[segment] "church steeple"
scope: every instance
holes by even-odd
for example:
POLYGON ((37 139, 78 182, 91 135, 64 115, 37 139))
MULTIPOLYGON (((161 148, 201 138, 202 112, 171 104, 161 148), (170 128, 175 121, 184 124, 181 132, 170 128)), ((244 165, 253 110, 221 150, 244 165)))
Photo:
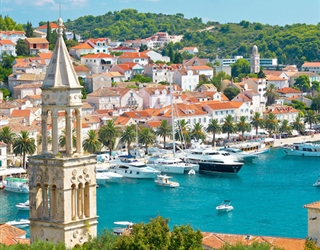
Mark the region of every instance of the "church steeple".
POLYGON ((76 122, 77 126, 76 131, 77 143, 76 150, 78 154, 82 154, 82 146, 81 144, 82 140, 81 125, 82 121, 81 116, 82 96, 81 91, 82 87, 79 82, 71 60, 63 38, 63 23, 61 18, 59 18, 58 23, 59 26, 58 31, 58 38, 42 87, 42 134, 43 141, 42 146, 42 153, 48 153, 47 143, 48 145, 47 124, 47 118, 50 112, 52 120, 52 152, 54 155, 58 153, 58 143, 59 139, 58 122, 58 112, 65 111, 66 125, 65 133, 66 135, 66 151, 67 155, 73 155, 72 134, 72 116, 76 114, 76 122))
POLYGON ((58 39, 42 88, 42 154, 29 156, 29 186, 30 216, 30 239, 32 244, 36 239, 57 243, 63 241, 68 249, 85 243, 92 237, 96 237, 97 233, 96 194, 96 176, 95 172, 96 162, 95 155, 82 154, 82 97, 80 85, 62 36, 63 32, 63 23, 59 17, 58 39), (65 130, 66 143, 65 150, 59 152, 59 138, 63 129, 65 130), (73 149, 73 117, 76 117, 76 154, 73 149), (48 151, 48 139, 49 135, 47 130, 50 123, 52 130, 52 151, 48 151), (63 121, 62 113, 64 116, 65 124, 58 123, 58 117, 63 121))

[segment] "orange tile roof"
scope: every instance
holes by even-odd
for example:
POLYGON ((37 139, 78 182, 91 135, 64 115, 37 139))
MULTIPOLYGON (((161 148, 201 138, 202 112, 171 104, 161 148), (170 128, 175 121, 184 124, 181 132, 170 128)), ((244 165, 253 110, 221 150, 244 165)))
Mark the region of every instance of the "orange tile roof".
POLYGON ((115 58, 114 56, 109 54, 103 53, 99 53, 95 54, 88 54, 81 57, 83 58, 115 58))
POLYGON ((53 52, 47 52, 45 53, 39 53, 38 52, 37 57, 39 57, 43 59, 51 59, 52 57, 53 52))
POLYGON ((208 70, 213 71, 213 68, 210 67, 206 65, 199 65, 197 66, 191 66, 188 68, 195 70, 208 70))
POLYGON ((150 121, 146 123, 148 124, 150 128, 155 128, 160 126, 161 125, 161 121, 150 121))
POLYGON ((276 91, 279 93, 298 93, 302 94, 302 91, 298 90, 288 87, 283 87, 285 88, 282 88, 276 91))
POLYGON ((306 62, 301 66, 304 67, 320 67, 320 62, 306 62))
MULTIPOLYGON (((60 27, 55 23, 50 22, 49 24, 50 28, 56 29, 60 27)), ((38 27, 37 29, 47 29, 47 24, 45 24, 43 25, 38 27)))
POLYGON ((128 121, 129 122, 131 118, 129 117, 128 117, 121 116, 117 118, 115 122, 115 125, 127 125, 128 121))
POLYGON ((11 245, 16 244, 20 242, 23 243, 30 244, 30 240, 21 238, 21 237, 26 235, 27 234, 26 231, 25 231, 13 226, 5 224, 1 224, 3 225, 0 225, 0 243, 7 245, 11 245))
POLYGON ((273 75, 266 75, 266 80, 269 81, 287 81, 287 79, 277 76, 273 75))
POLYGON ((93 49, 93 48, 90 44, 86 43, 81 43, 83 44, 79 44, 70 48, 71 49, 93 49))
POLYGON ((133 111, 125 112, 120 116, 124 116, 129 117, 134 119, 141 118, 141 119, 145 118, 149 118, 150 116, 150 114, 144 110, 140 111, 133 111))
POLYGON ((314 202, 303 206, 305 208, 320 209, 320 201, 316 201, 318 202, 314 202))
MULTIPOLYGON (((206 103, 205 105, 209 106, 212 110, 216 110, 229 109, 237 109, 236 104, 232 104, 234 103, 230 101, 226 102, 216 102, 206 103)), ((201 105, 203 103, 202 101, 201 105)))
POLYGON ((90 70, 87 66, 83 65, 74 65, 74 68, 76 72, 79 71, 77 72, 81 71, 84 71, 89 72, 90 70))
POLYGON ((282 105, 284 106, 269 106, 267 110, 264 112, 265 114, 270 113, 275 114, 276 116, 276 114, 293 113, 299 113, 299 110, 292 108, 294 107, 288 106, 282 105))
MULTIPOLYGON (((201 109, 197 108, 199 107, 193 104, 177 103, 176 102, 173 112, 175 117, 185 117, 192 116, 203 115, 207 114, 206 112, 201 109)), ((171 106, 167 106, 163 108, 162 108, 160 113, 159 116, 164 117, 172 117, 171 110, 171 106)))
POLYGON ((49 43, 46 38, 27 38, 25 39, 28 43, 33 44, 37 44, 35 43, 40 44, 38 43, 45 44, 49 44, 49 43))
POLYGON ((13 110, 11 114, 11 117, 30 117, 31 111, 29 110, 13 110))
POLYGON ((10 45, 15 46, 15 42, 14 44, 11 40, 1 39, 0 42, 1 45, 10 45))
POLYGON ((299 250, 304 249, 305 239, 291 238, 275 237, 263 236, 241 235, 222 234, 218 233, 211 233, 206 232, 202 233, 203 237, 202 242, 204 246, 209 247, 214 249, 218 249, 222 248, 224 244, 231 245, 235 245, 239 243, 246 246, 251 245, 255 242, 261 243, 265 243, 273 247, 270 248, 278 247, 287 250, 299 250))
POLYGON ((148 58, 150 57, 146 54, 142 52, 125 52, 118 57, 120 58, 148 58))

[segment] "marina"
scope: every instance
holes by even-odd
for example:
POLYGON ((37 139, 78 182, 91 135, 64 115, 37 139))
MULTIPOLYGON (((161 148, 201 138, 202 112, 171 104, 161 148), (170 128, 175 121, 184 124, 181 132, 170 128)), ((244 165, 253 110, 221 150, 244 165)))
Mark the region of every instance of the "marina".
MULTIPOLYGON (((114 228, 114 221, 130 221, 134 223, 147 222, 158 215, 171 219, 169 223, 171 227, 175 225, 190 224, 196 229, 206 232, 215 232, 235 234, 246 234, 304 238, 307 234, 307 210, 303 206, 319 199, 320 189, 313 186, 315 179, 319 174, 319 168, 318 159, 314 157, 306 157, 286 156, 281 148, 272 148, 269 153, 259 155, 259 160, 252 163, 245 163, 238 174, 206 174, 198 173, 194 175, 182 174, 170 175, 180 184, 180 188, 158 188, 153 179, 140 179, 124 178, 118 183, 109 183, 97 189, 97 206, 99 218, 98 231, 102 232, 103 228, 114 228), (230 213, 218 213, 215 208, 226 198, 232 200, 232 204, 236 209, 230 213)), ((16 209, 15 204, 28 200, 28 195, 1 190, 0 201, 2 205, 0 212, 1 223, 28 217, 28 212, 16 209)))

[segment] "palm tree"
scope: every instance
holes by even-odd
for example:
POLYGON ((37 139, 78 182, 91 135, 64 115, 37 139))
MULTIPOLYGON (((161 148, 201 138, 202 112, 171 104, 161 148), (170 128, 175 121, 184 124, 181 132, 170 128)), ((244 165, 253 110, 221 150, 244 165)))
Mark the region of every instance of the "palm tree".
POLYGON ((164 148, 166 148, 166 137, 171 134, 172 128, 172 127, 168 125, 168 121, 166 120, 162 120, 160 125, 156 130, 156 135, 161 136, 159 137, 163 137, 164 144, 164 148))
POLYGON ((87 138, 82 142, 82 146, 84 150, 88 152, 94 154, 92 153, 100 152, 102 148, 102 144, 99 140, 96 131, 92 130, 89 130, 87 134, 87 138))
POLYGON ((117 138, 120 134, 120 128, 115 126, 115 124, 113 120, 108 120, 106 125, 102 127, 101 128, 98 133, 99 138, 103 145, 108 147, 109 148, 110 158, 112 154, 112 150, 114 146, 115 142, 117 138))
POLYGON ((281 125, 279 129, 279 132, 282 133, 286 133, 290 134, 292 131, 292 127, 289 123, 289 121, 285 119, 286 120, 283 120, 281 125))
POLYGON ((191 137, 192 137, 197 140, 201 139, 203 142, 206 138, 206 136, 204 132, 204 128, 202 124, 198 123, 196 123, 192 129, 191 133, 191 137))
POLYGON ((147 154, 148 152, 148 146, 153 144, 155 142, 156 136, 152 130, 148 128, 143 128, 140 130, 139 137, 139 141, 140 143, 145 145, 146 151, 147 154))
POLYGON ((298 115, 295 119, 295 121, 293 123, 293 129, 297 130, 301 135, 301 132, 305 130, 305 126, 302 120, 301 119, 301 115, 298 115))
POLYGON ((272 105, 275 101, 278 96, 278 94, 275 89, 275 85, 274 84, 270 84, 267 88, 265 95, 266 98, 267 96, 267 106, 270 105, 272 105))
POLYGON ((135 126, 133 125, 129 126, 126 126, 120 138, 120 142, 124 143, 128 143, 127 144, 128 155, 130 155, 130 146, 131 144, 136 138, 135 126))
POLYGON ((11 147, 14 143, 15 142, 16 134, 11 131, 10 127, 6 126, 7 127, 3 127, 0 131, 0 141, 1 141, 7 144, 7 152, 10 153, 11 151, 11 147))
POLYGON ((224 123, 222 125, 222 129, 223 133, 227 133, 228 135, 228 139, 230 139, 230 133, 235 133, 237 131, 237 127, 234 121, 233 120, 232 114, 231 116, 230 114, 228 115, 224 118, 224 123))
POLYGON ((278 122, 277 117, 272 113, 270 113, 266 116, 265 121, 265 127, 268 131, 269 133, 270 138, 273 131, 274 133, 278 128, 278 122))
POLYGON ((175 139, 183 142, 188 143, 191 141, 190 132, 190 124, 184 119, 180 120, 178 120, 175 125, 176 129, 175 139))
MULTIPOLYGON (((62 130, 62 134, 59 137, 59 145, 61 148, 65 147, 66 143, 66 130, 62 130)), ((72 130, 72 143, 74 145, 72 145, 74 149, 76 146, 76 140, 77 140, 76 136, 76 132, 74 128, 72 130)))
POLYGON ((212 119, 207 128, 206 131, 213 134, 212 145, 214 148, 215 146, 215 137, 217 133, 221 133, 222 129, 221 125, 219 124, 217 119, 212 119))
POLYGON ((256 135, 258 135, 258 130, 260 126, 260 128, 264 127, 265 124, 264 121, 259 112, 255 112, 252 118, 251 124, 255 129, 256 131, 256 135))
POLYGON ((308 110, 305 115, 304 120, 305 123, 309 123, 310 127, 310 129, 312 128, 312 124, 317 124, 318 121, 316 113, 312 110, 308 110))
POLYGON ((14 142, 13 147, 13 152, 17 155, 22 155, 23 157, 23 168, 26 168, 26 154, 27 154, 31 155, 35 153, 36 149, 35 139, 30 137, 29 138, 29 133, 26 131, 21 131, 19 136, 18 137, 14 142))
POLYGON ((246 118, 245 116, 241 116, 239 122, 237 124, 237 128, 238 132, 241 132, 242 140, 243 142, 244 137, 244 133, 246 132, 250 132, 251 130, 251 126, 250 124, 246 122, 246 118))

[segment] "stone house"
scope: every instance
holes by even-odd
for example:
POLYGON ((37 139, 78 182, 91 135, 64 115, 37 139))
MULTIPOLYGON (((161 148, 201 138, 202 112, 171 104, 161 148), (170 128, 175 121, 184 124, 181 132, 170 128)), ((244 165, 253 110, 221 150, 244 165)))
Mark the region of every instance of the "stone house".
POLYGON ((5 54, 13 56, 16 56, 16 46, 14 42, 10 40, 5 39, 1 39, 0 42, 0 55, 1 57, 4 53, 5 54))
POLYGON ((33 96, 34 95, 41 95, 42 92, 41 89, 42 84, 20 84, 22 85, 15 86, 14 89, 14 93, 13 95, 15 99, 22 99, 27 96, 29 95, 33 96))
POLYGON ((24 84, 42 84, 44 80, 45 76, 45 74, 41 74, 25 73, 19 73, 15 72, 15 73, 10 75, 8 78, 8 84, 10 93, 14 94, 14 87, 24 84))
POLYGON ((89 54, 82 56, 81 57, 81 64, 85 65, 91 70, 92 74, 96 74, 100 73, 105 72, 111 68, 111 67, 117 63, 117 58, 114 56, 109 54, 103 53, 100 53, 96 54, 89 54))
POLYGON ((38 52, 45 53, 49 51, 49 42, 44 38, 26 38, 25 41, 26 41, 29 52, 32 55, 36 55, 38 52))
POLYGON ((118 72, 122 75, 123 75, 125 80, 131 80, 135 75, 139 74, 143 74, 144 68, 144 67, 137 63, 130 63, 126 62, 128 63, 118 64, 113 66, 110 70, 110 72, 118 72))
POLYGON ((199 83, 199 76, 198 72, 194 70, 180 69, 179 70, 175 70, 173 73, 173 83, 178 85, 180 86, 182 90, 187 90, 191 91, 196 89, 196 88, 199 83))
POLYGON ((91 54, 95 53, 94 52, 94 47, 87 43, 82 43, 80 44, 79 44, 70 48, 69 50, 69 54, 74 57, 78 59, 80 59, 82 55, 91 54))
POLYGON ((142 52, 126 52, 122 54, 118 57, 118 64, 133 63, 139 64, 142 66, 143 66, 150 63, 150 58, 146 53, 142 52))
POLYGON ((17 31, 11 30, 13 31, 0 31, 0 39, 11 40, 15 45, 19 39, 25 40, 26 39, 25 32, 26 31, 17 31))
POLYGON ((266 108, 264 115, 265 116, 271 113, 275 115, 278 121, 282 122, 284 120, 288 120, 290 124, 291 123, 294 122, 296 118, 299 114, 299 110, 294 109, 293 107, 284 105, 279 105, 275 104, 267 107, 266 108))

